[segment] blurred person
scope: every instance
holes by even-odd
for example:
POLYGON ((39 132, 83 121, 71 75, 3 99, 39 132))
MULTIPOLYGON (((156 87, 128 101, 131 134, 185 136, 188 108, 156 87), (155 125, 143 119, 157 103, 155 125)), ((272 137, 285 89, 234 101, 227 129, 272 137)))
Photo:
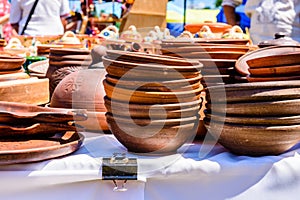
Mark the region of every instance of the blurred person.
POLYGON ((64 34, 67 22, 66 18, 70 16, 69 0, 12 0, 11 0, 10 21, 13 28, 21 35, 29 35, 33 36, 40 35, 59 35, 64 34), (38 1, 29 21, 27 27, 23 30, 25 26, 27 20, 30 15, 31 10, 35 2, 38 1))
POLYGON ((6 41, 10 41, 9 40, 15 32, 14 33, 12 27, 9 22, 10 10, 10 2, 9 4, 8 0, 0 0, 0 24, 2 27, 2 29, 1 38, 5 38, 6 41))
MULTIPOLYGON (((248 0, 245 5, 245 13, 250 17, 251 21, 249 30, 251 39, 254 44, 257 44, 262 41, 269 40, 274 38, 274 34, 280 32, 284 33, 287 37, 291 37, 291 38, 300 42, 300 0, 248 0)), ((232 25, 236 25, 235 12, 235 8, 242 3, 242 0, 223 0, 222 5, 228 23, 232 25)))

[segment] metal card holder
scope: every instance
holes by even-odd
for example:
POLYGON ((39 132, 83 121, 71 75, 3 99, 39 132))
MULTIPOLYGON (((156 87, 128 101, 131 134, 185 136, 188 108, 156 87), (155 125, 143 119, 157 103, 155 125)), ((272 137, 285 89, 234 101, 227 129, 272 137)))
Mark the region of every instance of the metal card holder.
POLYGON ((127 180, 137 180, 137 169, 138 171, 137 163, 137 159, 135 158, 127 158, 125 153, 114 153, 112 157, 108 158, 103 158, 102 163, 102 179, 105 180, 112 180, 115 186, 114 191, 127 191, 127 189, 125 186, 127 180), (122 186, 118 186, 116 179, 117 180, 123 180, 122 186))

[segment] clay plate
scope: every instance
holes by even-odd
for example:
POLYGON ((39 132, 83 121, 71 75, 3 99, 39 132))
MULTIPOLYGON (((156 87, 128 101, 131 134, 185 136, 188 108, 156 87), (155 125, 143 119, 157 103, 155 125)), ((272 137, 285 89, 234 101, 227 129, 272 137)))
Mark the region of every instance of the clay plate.
POLYGON ((179 66, 187 66, 196 65, 200 64, 197 61, 193 60, 189 60, 185 59, 175 58, 171 56, 158 55, 154 54, 150 54, 135 52, 122 51, 114 50, 108 50, 107 53, 107 58, 114 60, 129 62, 140 63, 144 63, 148 64, 153 63, 158 64, 179 66))
POLYGON ((300 75, 300 65, 288 65, 286 66, 269 67, 257 68, 250 68, 248 69, 252 77, 261 76, 267 77, 270 76, 291 76, 300 75))
POLYGON ((48 122, 48 123, 52 122, 57 123, 61 122, 63 123, 75 120, 79 121, 86 120, 87 116, 86 115, 85 110, 66 109, 50 108, 38 106, 22 103, 9 102, 1 101, 0 104, 0 124, 6 123, 10 123, 17 124, 20 122, 48 122))
POLYGON ((58 157, 67 155, 74 152, 79 149, 83 142, 84 138, 82 134, 74 132, 67 132, 63 134, 58 134, 54 136, 49 138, 24 140, 19 139, 9 140, 10 139, 4 140, 0 140, 0 165, 4 165, 13 164, 34 162, 46 160, 58 157))
POLYGON ((49 67, 49 60, 44 60, 40 61, 34 62, 29 65, 28 64, 28 69, 31 75, 31 73, 41 74, 46 76, 46 73, 49 67))
MULTIPOLYGON (((258 58, 264 58, 269 56, 273 56, 291 53, 292 52, 297 53, 295 52, 300 52, 300 47, 294 46, 274 46, 270 47, 267 47, 259 49, 256 50, 248 53, 238 59, 235 65, 236 70, 242 75, 250 75, 250 72, 247 70, 249 69, 248 60, 250 60, 258 58)), ((276 65, 276 62, 271 61, 270 63, 273 65, 276 65)), ((263 64, 266 65, 266 63, 263 64)))

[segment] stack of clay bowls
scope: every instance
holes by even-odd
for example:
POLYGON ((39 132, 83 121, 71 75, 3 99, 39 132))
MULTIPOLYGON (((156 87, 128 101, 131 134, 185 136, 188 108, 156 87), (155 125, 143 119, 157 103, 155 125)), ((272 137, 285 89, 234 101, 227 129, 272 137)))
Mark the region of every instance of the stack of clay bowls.
POLYGON ((300 80, 300 46, 294 46, 274 46, 262 48, 251 52, 239 58, 237 62, 235 67, 239 74, 239 76, 236 76, 236 79, 241 80, 245 82, 256 82, 275 81, 296 80, 300 80))
MULTIPOLYGON (((234 67, 237 60, 242 56, 246 54, 250 50, 250 46, 246 44, 250 41, 246 40, 224 39, 206 39, 202 38, 198 39, 194 38, 190 39, 181 39, 177 38, 173 40, 163 40, 161 44, 161 53, 164 55, 186 58, 191 59, 195 59, 204 65, 202 71, 203 76, 202 83, 204 87, 218 85, 231 84, 236 82, 235 77, 237 72, 234 67)), ((203 105, 199 115, 201 115, 200 119, 198 132, 197 134, 198 138, 203 138, 206 133, 206 129, 203 124, 204 112, 205 106, 203 105)), ((203 100, 204 98, 203 104, 205 104, 205 99, 206 95, 204 90, 202 93, 203 100)))
POLYGON ((18 56, 5 52, 1 52, 0 59, 0 101, 4 101, 25 103, 39 105, 41 105, 49 102, 49 79, 39 79, 35 77, 31 77, 27 74, 25 72, 22 65, 25 63, 26 59, 22 57, 18 56))
POLYGON ((105 103, 108 112, 106 113, 107 121, 111 131, 120 142, 131 152, 156 154, 167 153, 173 153, 186 142, 195 136, 199 120, 198 115, 201 103, 200 93, 203 89, 201 82, 201 74, 202 64, 198 63, 200 62, 166 56, 158 55, 152 55, 143 53, 109 50, 103 58, 103 63, 107 72, 106 78, 103 82, 106 94, 105 103))
POLYGON ((80 69, 87 69, 89 65, 90 65, 92 61, 90 53, 90 50, 79 49, 65 48, 52 48, 50 49, 49 60, 49 67, 46 74, 46 77, 49 78, 50 84, 50 94, 52 95, 54 90, 57 85, 64 77, 72 72, 76 71, 80 69))
POLYGON ((298 108, 300 104, 300 80, 294 80, 292 81, 276 81, 248 83, 230 84, 223 86, 215 86, 206 88, 209 91, 205 122, 210 133, 216 137, 222 145, 234 153, 239 154, 255 156, 264 155, 274 155, 282 153, 286 151, 296 144, 300 139, 300 110, 298 108))
POLYGON ((107 125, 105 116, 106 110, 104 103, 104 99, 105 93, 102 82, 103 82, 106 73, 104 69, 84 69, 73 72, 68 75, 59 83, 55 89, 50 102, 50 107, 72 109, 83 109, 87 110, 88 119, 85 121, 80 121, 76 122, 78 125, 83 126, 86 130, 96 132, 108 131, 109 130, 107 125))

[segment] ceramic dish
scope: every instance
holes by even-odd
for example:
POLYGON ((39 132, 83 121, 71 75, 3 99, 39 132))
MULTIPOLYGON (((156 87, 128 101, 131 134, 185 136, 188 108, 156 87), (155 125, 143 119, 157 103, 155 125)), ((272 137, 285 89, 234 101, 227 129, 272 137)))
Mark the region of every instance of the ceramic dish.
MULTIPOLYGON (((286 54, 293 52, 296 53, 296 52, 300 52, 300 47, 298 46, 274 46, 270 47, 267 47, 259 49, 256 50, 248 53, 238 59, 235 65, 236 70, 243 76, 250 75, 250 72, 248 71, 249 67, 248 63, 247 65, 248 60, 250 60, 258 58, 262 58, 266 57, 279 55, 286 54)), ((272 65, 276 65, 276 63, 272 61, 271 60, 272 65)))
POLYGON ((279 76, 291 76, 300 75, 300 65, 289 65, 285 66, 270 67, 256 68, 249 68, 248 70, 253 77, 260 76, 267 77, 272 76, 270 77, 279 76))
POLYGON ((84 139, 84 135, 76 132, 67 132, 63 134, 58 134, 53 137, 38 139, 23 140, 19 139, 5 140, 0 140, 0 165, 16 164, 23 163, 27 163, 41 161, 67 155, 74 152, 79 149, 82 144, 84 139))
POLYGON ((225 107, 224 103, 223 105, 219 104, 213 104, 213 108, 210 103, 205 104, 208 109, 213 109, 214 112, 220 113, 224 113, 224 109, 222 108, 226 107, 225 111, 227 115, 248 116, 285 116, 298 115, 300 114, 300 110, 296 109, 300 104, 300 100, 298 99, 292 99, 292 100, 270 101, 263 102, 231 103, 227 103, 225 107))
POLYGON ((30 73, 42 74, 46 76, 46 73, 49 67, 49 60, 44 60, 40 61, 34 62, 29 65, 28 66, 29 73, 32 74, 30 73))

